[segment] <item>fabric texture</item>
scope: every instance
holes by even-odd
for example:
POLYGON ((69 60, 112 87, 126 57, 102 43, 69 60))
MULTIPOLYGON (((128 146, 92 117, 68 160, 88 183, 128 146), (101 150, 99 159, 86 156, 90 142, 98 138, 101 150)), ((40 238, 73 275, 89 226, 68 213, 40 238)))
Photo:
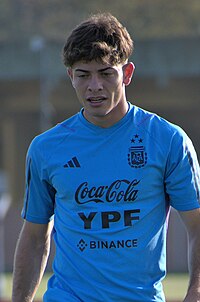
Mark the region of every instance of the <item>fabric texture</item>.
POLYGON ((189 138, 181 128, 170 123, 158 116, 135 106, 129 104, 129 111, 118 123, 108 128, 102 128, 89 123, 84 117, 82 111, 46 132, 36 137, 31 144, 27 155, 26 182, 26 190, 22 217, 30 222, 45 224, 54 218, 54 230, 53 235, 56 247, 56 253, 53 266, 54 273, 48 284, 48 288, 43 301, 64 301, 105 302, 116 301, 136 302, 165 301, 161 283, 166 273, 166 238, 168 215, 171 206, 180 211, 188 211, 199 207, 199 168, 195 151, 189 138))

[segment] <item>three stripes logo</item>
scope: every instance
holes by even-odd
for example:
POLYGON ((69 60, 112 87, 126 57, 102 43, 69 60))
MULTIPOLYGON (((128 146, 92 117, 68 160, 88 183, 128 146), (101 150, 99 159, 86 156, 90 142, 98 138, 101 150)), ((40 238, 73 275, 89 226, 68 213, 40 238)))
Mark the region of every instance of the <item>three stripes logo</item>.
POLYGON ((81 167, 79 162, 77 158, 78 157, 73 157, 72 159, 67 162, 64 166, 64 168, 80 168, 81 167))

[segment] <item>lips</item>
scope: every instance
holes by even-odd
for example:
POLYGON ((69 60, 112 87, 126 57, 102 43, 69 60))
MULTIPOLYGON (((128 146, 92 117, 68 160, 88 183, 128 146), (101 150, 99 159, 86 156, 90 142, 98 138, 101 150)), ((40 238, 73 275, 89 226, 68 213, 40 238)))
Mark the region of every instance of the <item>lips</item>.
POLYGON ((88 97, 87 100, 88 101, 95 104, 96 103, 101 103, 102 102, 107 98, 103 96, 99 96, 97 97, 88 97))

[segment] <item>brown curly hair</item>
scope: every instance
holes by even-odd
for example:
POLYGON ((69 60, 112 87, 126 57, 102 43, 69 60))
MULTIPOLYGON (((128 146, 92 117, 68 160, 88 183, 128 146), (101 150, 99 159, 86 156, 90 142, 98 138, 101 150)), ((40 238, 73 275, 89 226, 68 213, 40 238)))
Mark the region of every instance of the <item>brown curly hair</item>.
POLYGON ((69 36, 63 48, 63 62, 66 67, 72 67, 74 63, 80 61, 84 61, 88 62, 94 60, 104 63, 109 63, 113 65, 126 62, 132 53, 133 49, 133 42, 128 32, 116 18, 109 13, 105 13, 101 14, 97 14, 92 16, 88 19, 84 21, 73 30, 69 36))

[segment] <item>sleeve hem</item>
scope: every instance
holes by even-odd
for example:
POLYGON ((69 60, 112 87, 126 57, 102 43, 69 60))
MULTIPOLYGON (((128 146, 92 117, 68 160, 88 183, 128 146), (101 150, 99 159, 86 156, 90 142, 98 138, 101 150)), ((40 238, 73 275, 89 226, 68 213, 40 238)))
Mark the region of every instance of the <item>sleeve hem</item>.
POLYGON ((48 224, 54 217, 54 215, 51 215, 53 216, 47 218, 46 216, 46 218, 42 217, 36 217, 29 215, 23 215, 22 213, 21 217, 25 220, 29 222, 40 224, 48 224))
POLYGON ((188 211, 193 210, 199 208, 200 208, 200 204, 196 203, 194 205, 194 203, 192 204, 188 204, 186 207, 183 203, 183 205, 178 205, 178 206, 171 204, 171 205, 175 210, 182 211, 188 211))

